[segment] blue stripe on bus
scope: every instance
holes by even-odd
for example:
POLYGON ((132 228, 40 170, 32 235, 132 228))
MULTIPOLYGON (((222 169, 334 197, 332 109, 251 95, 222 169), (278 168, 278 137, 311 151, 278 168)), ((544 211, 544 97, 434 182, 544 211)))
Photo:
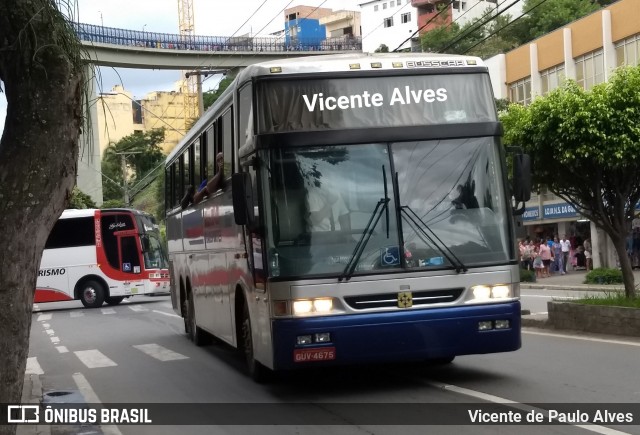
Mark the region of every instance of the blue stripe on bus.
POLYGON ((274 341, 274 369, 291 369, 322 365, 369 363, 422 360, 462 355, 514 351, 521 347, 520 323, 520 301, 510 303, 429 309, 416 309, 379 313, 273 320, 272 325, 274 341), (324 347, 336 347, 336 359, 332 361, 294 363, 294 349, 324 347), (310 335, 328 331, 331 335, 331 343, 296 346, 296 336, 310 335), (478 331, 478 321, 510 320, 510 329, 478 331))

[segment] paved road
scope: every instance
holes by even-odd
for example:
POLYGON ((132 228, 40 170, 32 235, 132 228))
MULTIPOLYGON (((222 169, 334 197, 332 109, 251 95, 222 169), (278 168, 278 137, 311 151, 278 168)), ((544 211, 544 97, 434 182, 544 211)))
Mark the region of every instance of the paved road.
MULTIPOLYGON (((461 434, 520 432, 524 434, 640 433, 640 426, 605 425, 597 426, 564 425, 550 426, 440 426, 436 427, 358 424, 347 425, 351 422, 367 423, 368 418, 334 404, 383 403, 401 404, 432 403, 461 403, 468 410, 487 408, 493 403, 516 402, 510 405, 568 403, 640 403, 639 351, 640 340, 555 334, 548 331, 524 330, 522 349, 513 353, 459 357, 448 367, 430 367, 418 364, 347 368, 292 373, 266 385, 257 385, 245 376, 242 362, 233 350, 221 344, 197 349, 183 334, 183 321, 173 313, 168 297, 140 297, 119 306, 88 310, 74 302, 39 305, 33 316, 28 372, 40 377, 45 392, 64 390, 80 391, 87 402, 118 403, 240 403, 247 423, 260 416, 256 403, 308 403, 313 405, 293 415, 287 426, 188 426, 180 428, 168 426, 108 426, 100 428, 77 428, 74 433, 137 434, 209 433, 240 434, 250 433, 359 434, 423 434, 427 432, 461 434), (335 422, 332 426, 304 426, 317 415, 335 422)), ((545 291, 527 290, 522 303, 535 308, 536 295, 547 297, 545 291)), ((455 414, 459 408, 452 406, 440 412, 455 414)))

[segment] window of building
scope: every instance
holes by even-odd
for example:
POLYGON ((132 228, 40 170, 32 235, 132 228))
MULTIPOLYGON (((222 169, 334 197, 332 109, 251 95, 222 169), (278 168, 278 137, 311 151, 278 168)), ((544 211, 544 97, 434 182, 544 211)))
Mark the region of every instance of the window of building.
POLYGON ((541 95, 545 95, 559 86, 565 78, 565 73, 563 64, 550 68, 541 72, 541 95))
POLYGON ((383 9, 387 9, 387 3, 383 3, 383 9))
POLYGON ((396 6, 400 6, 401 4, 401 0, 397 0, 396 2, 396 6))
POLYGON ((384 19, 384 27, 387 28, 393 26, 393 17, 389 17, 384 19))
POLYGON ((509 97, 511 102, 527 105, 531 103, 531 79, 532 78, 528 77, 513 83, 509 84, 509 97))
POLYGON ((576 82, 585 89, 590 89, 593 85, 604 82, 604 58, 602 49, 598 50, 579 57, 575 59, 576 69, 576 82))
POLYGON ((378 11, 378 7, 379 9, 378 5, 374 5, 374 11, 378 11))
POLYGON ((640 64, 640 33, 617 43, 615 46, 617 62, 617 66, 636 66, 640 64))
POLYGON ((409 13, 403 13, 405 14, 401 14, 400 19, 401 17, 401 23, 407 23, 411 21, 411 14, 409 13))

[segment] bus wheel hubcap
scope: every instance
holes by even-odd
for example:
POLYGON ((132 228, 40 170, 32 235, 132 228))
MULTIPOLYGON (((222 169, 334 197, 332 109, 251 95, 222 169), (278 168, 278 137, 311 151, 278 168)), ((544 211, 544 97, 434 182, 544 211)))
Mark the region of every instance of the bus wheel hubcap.
POLYGON ((95 301, 96 297, 96 293, 94 289, 92 288, 86 288, 84 291, 84 296, 85 300, 89 303, 93 303, 95 301))

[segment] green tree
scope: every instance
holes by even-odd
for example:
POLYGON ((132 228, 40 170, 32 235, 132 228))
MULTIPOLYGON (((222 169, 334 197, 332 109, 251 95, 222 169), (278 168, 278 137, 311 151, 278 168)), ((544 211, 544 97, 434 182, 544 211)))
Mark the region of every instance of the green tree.
POLYGON ((97 208, 95 203, 90 196, 82 192, 77 186, 73 188, 69 203, 67 207, 71 209, 78 209, 97 208))
POLYGON ((389 52, 389 48, 387 45, 383 44, 381 44, 378 48, 373 51, 376 53, 387 53, 389 52))
POLYGON ((161 128, 145 132, 136 132, 119 140, 115 143, 111 143, 104 151, 102 162, 103 184, 103 196, 105 200, 123 199, 123 189, 125 185, 122 162, 122 155, 125 155, 127 170, 127 177, 126 184, 127 188, 133 186, 161 163, 165 157, 159 145, 164 141, 165 130, 161 128))
MULTIPOLYGON (((5 92, 7 103, 6 121, 0 142, 0 226, 5 231, 0 231, 0 364, 0 403, 20 403, 26 363, 34 292, 39 264, 46 240, 54 224, 67 204, 75 183, 78 157, 78 140, 83 121, 83 99, 87 96, 81 84, 92 77, 85 77, 86 65, 82 58, 81 44, 71 26, 73 19, 68 20, 58 8, 65 8, 71 18, 74 6, 63 0, 0 0, 0 90, 5 92)), ((16 426, 0 426, 0 434, 15 434, 16 426)))
POLYGON ((222 94, 227 88, 231 84, 235 77, 235 75, 227 74, 219 83, 217 89, 213 90, 203 93, 203 102, 205 110, 212 106, 215 102, 222 94))
POLYGON ((566 24, 583 17, 599 9, 600 5, 596 2, 592 0, 525 0, 523 10, 526 14, 523 18, 513 23, 511 33, 519 39, 519 45, 523 44, 559 28, 566 24))
POLYGON ((640 118, 640 67, 619 69, 609 82, 598 85, 586 92, 574 82, 570 82, 545 97, 537 98, 529 107, 512 104, 502 118, 505 129, 505 143, 520 145, 537 163, 534 168, 534 182, 548 187, 550 191, 570 203, 605 232, 611 239, 618 255, 625 285, 625 295, 629 298, 635 298, 635 287, 631 264, 626 252, 625 245, 629 224, 640 198, 640 174, 637 164, 640 154, 640 130, 637 123, 640 118))
POLYGON ((104 201, 100 209, 117 208, 125 208, 126 206, 123 200, 121 199, 111 199, 104 201))

